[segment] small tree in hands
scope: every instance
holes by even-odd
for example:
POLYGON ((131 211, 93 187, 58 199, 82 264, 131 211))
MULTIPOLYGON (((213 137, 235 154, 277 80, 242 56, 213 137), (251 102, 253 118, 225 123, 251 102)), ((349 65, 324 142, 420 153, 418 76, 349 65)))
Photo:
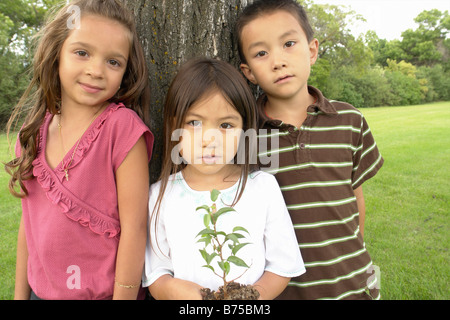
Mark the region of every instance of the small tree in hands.
POLYGON ((233 299, 257 299, 259 295, 258 291, 251 286, 245 286, 237 284, 233 285, 235 280, 239 278, 248 270, 249 266, 240 258, 235 255, 240 249, 249 244, 248 242, 244 243, 240 243, 240 239, 245 238, 239 231, 250 233, 244 228, 239 226, 233 227, 233 232, 228 234, 222 231, 217 230, 217 222, 219 217, 223 214, 228 212, 235 211, 232 207, 224 207, 218 210, 215 203, 221 191, 214 189, 211 192, 211 201, 214 203, 210 206, 204 205, 195 209, 198 210, 205 210, 204 221, 205 228, 198 233, 196 237, 201 237, 197 242, 204 242, 206 248, 199 250, 206 263, 203 267, 209 268, 215 274, 223 280, 223 285, 222 290, 215 293, 207 289, 202 289, 204 299, 211 299, 207 297, 212 295, 216 299, 220 299, 219 295, 223 295, 223 300, 233 299), (231 263, 247 269, 238 277, 228 282, 226 278, 230 271, 231 267, 231 263), (217 273, 211 263, 217 257, 219 261, 217 263, 221 270, 222 274, 217 273), (227 257, 224 256, 223 249, 226 243, 231 250, 231 255, 227 257), (235 291, 236 287, 243 292, 237 294, 228 292, 231 290, 235 291), (212 248, 211 253, 206 252, 208 248, 212 248))

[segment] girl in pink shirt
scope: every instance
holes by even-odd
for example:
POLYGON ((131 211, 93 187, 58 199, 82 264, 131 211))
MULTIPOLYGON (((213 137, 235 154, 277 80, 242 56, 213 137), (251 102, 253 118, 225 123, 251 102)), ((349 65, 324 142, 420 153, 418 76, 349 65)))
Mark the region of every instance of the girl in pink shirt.
POLYGON ((153 135, 145 124, 148 120, 145 110, 149 103, 146 66, 142 49, 136 33, 133 16, 115 0, 77 0, 67 5, 42 29, 34 59, 32 80, 8 123, 8 132, 23 106, 30 104, 31 108, 19 133, 16 148, 16 158, 5 166, 11 175, 10 190, 13 195, 21 197, 23 211, 18 237, 15 299, 28 299, 34 297, 45 299, 136 299, 139 293, 147 234, 148 168, 153 142, 153 135))

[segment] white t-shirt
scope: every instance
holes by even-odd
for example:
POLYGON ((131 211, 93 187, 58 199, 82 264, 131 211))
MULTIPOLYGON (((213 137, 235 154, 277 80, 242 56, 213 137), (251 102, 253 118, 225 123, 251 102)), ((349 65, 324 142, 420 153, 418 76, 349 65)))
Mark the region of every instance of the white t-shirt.
MULTIPOLYGON (((231 232, 235 226, 245 227, 250 233, 239 232, 245 236, 239 243, 250 242, 235 254, 251 267, 236 281, 244 284, 254 284, 266 270, 284 277, 295 277, 304 273, 305 269, 291 220, 278 184, 273 176, 261 171, 249 175, 243 196, 234 207, 236 211, 223 214, 218 218, 217 231, 231 232)), ((203 218, 205 210, 196 211, 197 207, 204 205, 211 206, 210 192, 191 190, 180 172, 171 176, 162 202, 155 236, 155 219, 151 219, 149 231, 152 245, 147 244, 143 280, 143 286, 149 286, 162 275, 169 274, 176 278, 191 281, 212 290, 216 290, 222 285, 224 281, 203 265, 207 264, 203 259, 199 250, 204 248, 206 244, 197 242, 197 234, 205 228, 203 218)), ((222 190, 216 203, 218 211, 225 204, 230 205, 234 200, 238 186, 238 183, 228 189, 222 190)), ((159 193, 160 182, 151 185, 149 205, 150 216, 159 193)), ((244 272, 245 268, 231 264, 231 270, 226 280, 236 279, 244 272)), ((218 274, 223 274, 215 258, 211 264, 218 274)), ((228 257, 231 251, 226 243, 223 256, 228 257)), ((206 250, 211 254, 211 247, 206 250)))

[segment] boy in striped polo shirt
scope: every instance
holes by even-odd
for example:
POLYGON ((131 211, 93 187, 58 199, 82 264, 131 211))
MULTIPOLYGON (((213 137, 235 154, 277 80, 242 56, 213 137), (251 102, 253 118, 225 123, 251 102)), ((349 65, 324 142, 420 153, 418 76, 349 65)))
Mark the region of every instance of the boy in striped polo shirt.
POLYGON ((267 135, 260 135, 260 145, 268 145, 268 151, 259 153, 261 163, 278 158, 278 166, 268 171, 274 173, 280 185, 293 222, 307 271, 304 275, 292 279, 287 289, 280 295, 278 299, 376 299, 380 297, 378 283, 371 260, 363 240, 365 210, 362 183, 376 174, 384 163, 364 117, 357 109, 346 103, 327 100, 318 89, 307 85, 310 69, 317 59, 319 42, 313 38, 313 32, 303 8, 293 0, 256 0, 244 10, 237 23, 237 32, 242 71, 249 81, 261 87, 265 92, 258 100, 260 115, 260 128, 267 129, 267 135), (277 141, 276 145, 271 145, 272 141, 277 141))

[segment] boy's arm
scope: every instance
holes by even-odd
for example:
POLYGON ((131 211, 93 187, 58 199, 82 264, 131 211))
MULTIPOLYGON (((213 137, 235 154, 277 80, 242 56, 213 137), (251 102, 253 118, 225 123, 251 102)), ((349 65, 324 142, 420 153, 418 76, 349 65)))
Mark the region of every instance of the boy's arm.
POLYGON ((27 248, 25 231, 23 221, 23 216, 22 216, 19 229, 18 235, 17 248, 16 271, 15 289, 14 300, 29 300, 31 290, 27 278, 27 270, 28 252, 27 248))
POLYGON ((149 290, 152 296, 153 297, 158 300, 201 300, 202 298, 200 291, 202 288, 201 286, 193 282, 185 280, 174 278, 170 274, 165 274, 159 278, 149 286, 149 290))
POLYGON ((274 299, 283 292, 283 291, 287 286, 291 278, 283 277, 268 271, 265 271, 261 277, 254 285, 260 294, 259 300, 270 300, 274 299))
POLYGON ((363 237, 364 235, 365 213, 365 202, 363 194, 362 185, 355 189, 354 188, 354 193, 356 198, 359 214, 359 220, 360 232, 363 237))

